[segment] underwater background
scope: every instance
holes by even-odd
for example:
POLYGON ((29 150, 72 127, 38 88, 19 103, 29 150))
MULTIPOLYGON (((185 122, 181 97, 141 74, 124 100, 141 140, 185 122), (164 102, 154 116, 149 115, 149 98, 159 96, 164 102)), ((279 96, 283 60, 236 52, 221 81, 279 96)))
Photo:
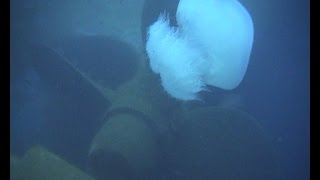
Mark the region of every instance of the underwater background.
POLYGON ((17 179, 214 179, 310 179, 310 6, 310 1, 288 0, 270 0, 266 1, 238 0, 251 15, 254 27, 254 39, 247 71, 241 84, 235 90, 223 90, 213 87, 200 93, 200 100, 192 101, 181 101, 173 98, 163 89, 159 76, 151 71, 145 49, 147 28, 156 20, 161 12, 167 11, 174 25, 178 0, 10 0, 10 179, 17 179), (38 157, 47 156, 46 160, 38 157))

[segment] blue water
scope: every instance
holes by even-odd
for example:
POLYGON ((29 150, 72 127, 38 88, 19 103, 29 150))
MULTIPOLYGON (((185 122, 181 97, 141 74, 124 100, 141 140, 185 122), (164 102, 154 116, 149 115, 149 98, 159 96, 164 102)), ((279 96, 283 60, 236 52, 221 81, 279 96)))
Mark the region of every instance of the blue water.
MULTIPOLYGON (((10 38, 11 44, 10 75, 10 143, 11 151, 21 157, 25 151, 35 144, 42 144, 86 172, 87 166, 87 157, 92 138, 101 125, 99 121, 102 112, 100 102, 96 107, 89 102, 90 97, 84 97, 80 87, 76 93, 65 92, 59 83, 52 86, 33 66, 28 54, 29 42, 38 42, 48 45, 64 56, 68 55, 64 46, 69 37, 84 32, 90 37, 102 32, 99 28, 105 23, 102 18, 105 13, 102 0, 90 2, 84 1, 78 2, 74 1, 11 0, 10 38), (86 19, 72 17, 80 13, 86 19), (80 4, 89 4, 86 9, 80 4), (87 10, 82 13, 78 10, 87 10)), ((219 104, 236 106, 247 112, 257 119, 264 129, 268 136, 278 161, 286 179, 295 180, 310 179, 310 44, 310 2, 297 0, 271 0, 265 1, 241 0, 240 2, 245 6, 251 15, 253 20, 255 31, 253 47, 250 62, 244 79, 238 88, 232 91, 227 91, 211 88, 212 92, 204 92, 202 101, 199 106, 206 106, 219 104)), ((112 87, 129 79, 134 65, 127 66, 121 63, 109 62, 115 71, 100 66, 107 66, 108 62, 100 63, 101 59, 114 57, 121 58, 131 56, 132 50, 128 50, 126 46, 117 45, 120 50, 125 49, 123 57, 119 53, 106 55, 107 51, 93 52, 99 61, 88 61, 84 63, 80 53, 75 59, 70 58, 80 70, 92 72, 91 76, 96 80, 103 81, 103 77, 96 78, 112 71, 112 78, 108 77, 102 84, 110 83, 112 87), (111 83, 112 79, 118 83, 111 83), (81 70, 82 63, 85 67, 81 70)), ((79 44, 73 51, 85 51, 89 44, 79 44)), ((123 0, 118 3, 132 3, 132 0, 123 0)), ((56 77, 62 79, 64 75, 57 72, 56 77)), ((171 10, 174 4, 170 3, 171 10)), ((89 59, 88 54, 84 55, 89 59)))
POLYGON ((241 88, 244 91, 250 102, 249 111, 253 113, 262 123, 274 139, 276 150, 279 151, 279 158, 283 163, 283 165, 289 179, 309 179, 310 163, 310 79, 310 22, 309 17, 310 11, 310 6, 309 1, 270 1, 252 5, 248 1, 248 9, 251 9, 253 18, 255 22, 256 41, 253 47, 252 60, 249 66, 247 75, 241 88), (259 16, 264 16, 264 22, 259 23, 259 16), (255 6, 259 6, 259 9, 255 10, 255 6), (266 4, 264 9, 264 3, 266 4))

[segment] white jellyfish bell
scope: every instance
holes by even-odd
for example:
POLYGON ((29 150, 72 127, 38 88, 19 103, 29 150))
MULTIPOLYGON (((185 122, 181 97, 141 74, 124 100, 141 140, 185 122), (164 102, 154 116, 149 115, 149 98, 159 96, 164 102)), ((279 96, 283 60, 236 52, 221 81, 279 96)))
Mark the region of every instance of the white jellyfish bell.
POLYGON ((149 27, 146 48, 147 53, 149 57, 151 69, 156 73, 160 74, 163 87, 170 95, 178 99, 185 100, 190 100, 197 99, 197 94, 208 85, 214 86, 222 89, 229 90, 236 88, 242 80, 245 74, 250 57, 254 33, 252 20, 246 9, 236 0, 180 0, 176 15, 178 27, 170 27, 168 18, 166 14, 161 14, 156 22, 149 27))

